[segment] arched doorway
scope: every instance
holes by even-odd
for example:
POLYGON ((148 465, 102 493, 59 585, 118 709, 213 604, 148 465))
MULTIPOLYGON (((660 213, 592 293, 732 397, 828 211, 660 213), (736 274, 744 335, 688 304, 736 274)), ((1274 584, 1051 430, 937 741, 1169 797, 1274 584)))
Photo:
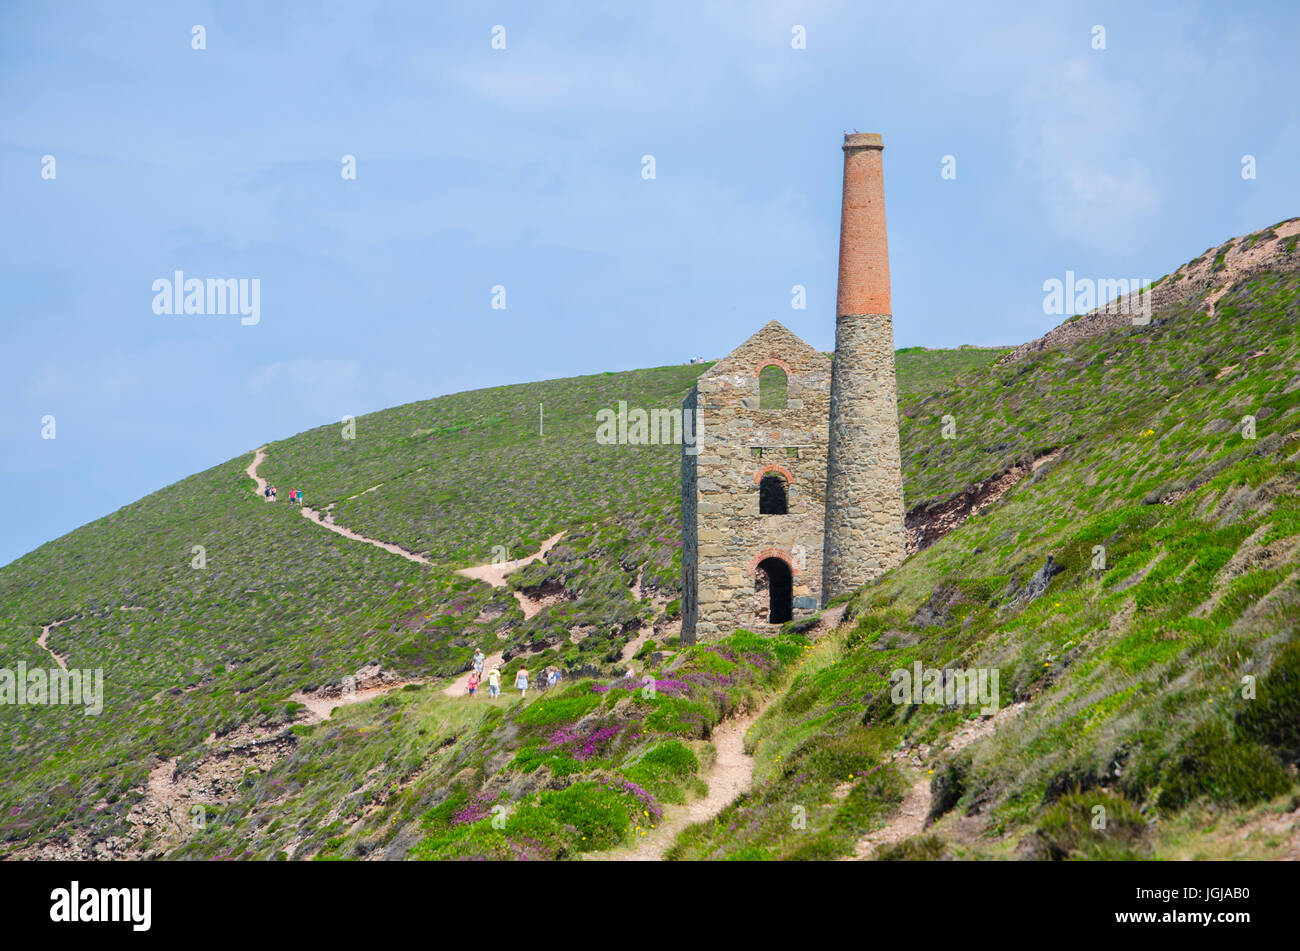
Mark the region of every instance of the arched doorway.
POLYGON ((757 593, 766 587, 768 596, 768 623, 779 624, 792 620, 793 597, 792 592, 792 575, 790 567, 782 558, 768 557, 757 564, 755 574, 755 589, 757 593))

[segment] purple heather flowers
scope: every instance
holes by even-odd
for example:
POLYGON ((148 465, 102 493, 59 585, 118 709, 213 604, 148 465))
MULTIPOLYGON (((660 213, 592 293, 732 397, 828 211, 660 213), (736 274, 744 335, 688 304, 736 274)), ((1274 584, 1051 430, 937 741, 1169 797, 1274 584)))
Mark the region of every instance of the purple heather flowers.
POLYGON ((569 726, 561 728, 552 734, 547 744, 542 747, 542 751, 562 751, 576 760, 584 762, 594 758, 602 753, 616 735, 622 731, 620 726, 593 727, 583 731, 569 726))

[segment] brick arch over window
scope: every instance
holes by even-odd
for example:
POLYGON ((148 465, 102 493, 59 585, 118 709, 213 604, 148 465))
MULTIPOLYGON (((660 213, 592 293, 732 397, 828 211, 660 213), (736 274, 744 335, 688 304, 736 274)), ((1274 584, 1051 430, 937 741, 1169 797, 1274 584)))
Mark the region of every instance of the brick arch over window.
POLYGON ((755 476, 758 486, 758 515, 784 515, 789 514, 790 495, 792 476, 789 470, 777 465, 768 465, 755 476))
POLYGON ((793 575, 798 575, 802 573, 802 569, 797 566, 789 553, 781 549, 771 548, 762 550, 750 560, 749 571, 751 575, 756 571, 760 563, 769 558, 776 558, 785 562, 790 568, 793 575))
POLYGON ((753 371, 756 378, 760 376, 763 370, 770 366, 775 366, 781 368, 786 375, 788 381, 794 376, 794 372, 786 362, 774 354, 773 354, 760 361, 753 371))
POLYGON ((770 464, 765 466, 754 474, 753 480, 755 484, 760 484, 763 477, 771 472, 776 472, 782 475, 788 484, 792 484, 794 480, 792 473, 785 467, 775 464, 770 464))

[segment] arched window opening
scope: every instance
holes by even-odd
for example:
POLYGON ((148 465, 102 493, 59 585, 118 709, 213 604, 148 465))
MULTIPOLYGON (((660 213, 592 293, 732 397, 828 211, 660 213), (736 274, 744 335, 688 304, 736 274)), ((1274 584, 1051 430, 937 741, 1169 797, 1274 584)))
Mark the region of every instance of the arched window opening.
POLYGON ((784 623, 792 619, 793 598, 792 591, 792 575, 790 567, 782 558, 768 557, 757 565, 755 573, 755 593, 761 596, 765 589, 768 597, 768 622, 775 624, 784 623))
POLYGON ((786 373, 780 366, 770 365, 763 368, 759 375, 759 409, 764 410, 778 410, 785 409, 787 404, 788 379, 786 373))
POLYGON ((779 473, 771 472, 762 477, 759 487, 759 515, 783 515, 788 513, 788 495, 786 481, 779 473))

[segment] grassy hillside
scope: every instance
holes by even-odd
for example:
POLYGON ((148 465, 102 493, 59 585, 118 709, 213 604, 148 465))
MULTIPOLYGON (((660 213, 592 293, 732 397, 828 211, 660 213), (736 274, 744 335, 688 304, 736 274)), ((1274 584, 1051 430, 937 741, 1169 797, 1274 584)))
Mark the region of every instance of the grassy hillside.
POLYGON ((891 850, 890 856, 1178 857, 1293 854, 1293 838, 1245 833, 1297 808, 1295 767, 1300 756, 1300 641, 1296 638, 1300 587, 1300 374, 1300 274, 1256 274, 1220 300, 1213 319, 1188 309, 1153 323, 1038 354, 901 406, 910 421, 904 459, 910 496, 928 496, 958 488, 981 461, 984 470, 1058 446, 1065 450, 985 512, 856 595, 849 608, 856 621, 799 672, 755 730, 758 787, 711 823, 682 837, 682 857, 829 857, 849 853, 863 828, 859 798, 897 803, 909 781, 929 781, 934 823, 927 833, 891 850), (890 673, 918 661, 928 668, 998 667, 1004 720, 986 741, 949 755, 945 742, 974 715, 969 707, 895 705, 890 698, 890 673), (1036 597, 1028 582, 1050 559, 1058 571, 1036 597), (957 419, 957 438, 942 440, 939 419, 946 413, 957 419), (789 828, 794 806, 808 810, 807 830, 789 828), (1098 805, 1112 818, 1103 832, 1090 826, 1098 805), (1254 439, 1243 436, 1246 416, 1255 418, 1254 439))
MULTIPOLYGON (((679 593, 678 448, 671 446, 603 446, 595 443, 595 412, 623 401, 644 408, 677 406, 705 365, 686 365, 461 393, 363 416, 350 440, 335 423, 271 444, 259 473, 282 487, 304 487, 311 506, 329 510, 339 524, 428 555, 428 567, 325 531, 285 504, 267 505, 253 494, 246 455, 195 475, 42 547, 0 570, 0 639, 7 665, 50 666, 52 658, 36 644, 43 626, 59 621, 46 642, 69 666, 104 668, 105 710, 98 718, 67 707, 5 707, 0 742, 16 753, 2 768, 3 839, 13 845, 81 832, 92 842, 135 835, 129 818, 155 765, 203 750, 205 737, 231 735, 243 724, 269 729, 301 716, 289 694, 338 682, 368 662, 412 680, 443 677, 463 668, 474 650, 521 652, 506 674, 522 663, 607 672, 636 631, 672 617, 679 593), (562 589, 564 599, 526 620, 511 593, 457 576, 453 568, 490 560, 498 546, 517 558, 560 530, 568 533, 545 561, 519 573, 518 584, 562 589), (545 404, 545 434, 538 435, 538 402, 545 404), (206 567, 194 568, 195 546, 203 546, 206 567)), ((950 358, 953 373, 968 367, 964 353, 936 351, 900 358, 900 372, 915 361, 932 380, 950 358)))

